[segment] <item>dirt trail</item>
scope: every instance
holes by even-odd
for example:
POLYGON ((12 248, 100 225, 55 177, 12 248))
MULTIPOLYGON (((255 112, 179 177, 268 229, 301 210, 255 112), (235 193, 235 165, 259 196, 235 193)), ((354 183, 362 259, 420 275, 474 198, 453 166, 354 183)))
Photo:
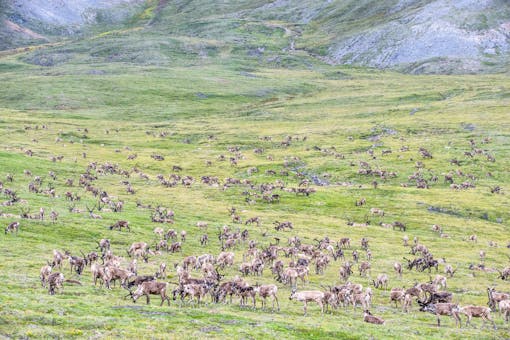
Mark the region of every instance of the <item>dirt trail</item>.
POLYGON ((27 37, 37 39, 46 40, 44 41, 49 41, 49 39, 48 38, 33 31, 27 28, 22 27, 15 23, 7 19, 4 19, 2 23, 4 27, 13 32, 22 34, 27 37))
POLYGON ((285 33, 285 36, 289 37, 289 47, 285 50, 290 51, 294 51, 295 49, 295 38, 299 37, 299 33, 292 30, 283 24, 276 23, 272 22, 265 22, 264 24, 266 27, 283 29, 285 33))

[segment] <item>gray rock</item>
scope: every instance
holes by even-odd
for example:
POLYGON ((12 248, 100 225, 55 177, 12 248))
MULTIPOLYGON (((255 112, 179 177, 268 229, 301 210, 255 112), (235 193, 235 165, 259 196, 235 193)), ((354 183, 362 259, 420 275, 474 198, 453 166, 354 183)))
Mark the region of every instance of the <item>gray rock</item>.
POLYGON ((95 0, 75 0, 71 1, 55 0, 13 0, 12 5, 19 17, 25 20, 32 20, 42 22, 49 25, 59 26, 76 25, 81 25, 86 23, 95 22, 98 11, 115 7, 131 5, 145 2, 142 0, 111 0, 107 1, 95 0))
MULTIPOLYGON (((464 66, 469 70, 477 71, 481 64, 486 58, 484 54, 493 56, 510 53, 508 21, 503 19, 489 20, 491 27, 484 27, 485 16, 481 13, 494 16, 496 11, 506 12, 510 11, 510 3, 502 5, 500 1, 486 0, 463 0, 459 1, 437 0, 431 2, 415 11, 405 11, 405 16, 395 20, 386 21, 375 27, 369 27, 346 38, 341 39, 333 43, 329 50, 329 57, 332 62, 337 63, 357 64, 381 68, 387 68, 421 62, 432 62, 448 66, 448 60, 466 61, 464 66)), ((401 1, 389 11, 399 12, 419 1, 406 0, 401 1)), ((449 62, 449 66, 459 66, 454 63, 449 62)))

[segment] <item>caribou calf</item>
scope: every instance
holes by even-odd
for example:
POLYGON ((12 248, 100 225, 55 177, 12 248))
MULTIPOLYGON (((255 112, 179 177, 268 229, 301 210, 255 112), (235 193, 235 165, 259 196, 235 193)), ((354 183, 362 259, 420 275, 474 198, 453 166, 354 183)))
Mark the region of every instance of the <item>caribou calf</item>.
POLYGON ((393 267, 395 271, 398 275, 401 279, 402 277, 402 273, 403 273, 402 269, 402 265, 398 262, 395 262, 393 266, 393 267))
POLYGON ((510 300, 503 300, 498 303, 499 308, 499 311, 504 315, 506 323, 508 323, 510 318, 510 300))
POLYGON ((497 292, 494 288, 489 287, 487 288, 488 294, 488 306, 492 309, 493 309, 497 308, 500 302, 506 300, 510 300, 510 295, 506 293, 497 292))
POLYGON ((255 292, 257 292, 262 299, 262 306, 263 310, 266 305, 266 299, 271 296, 272 302, 272 309, 274 312, 274 308, 275 300, 277 305, 278 311, 280 310, 279 301, 278 303, 277 293, 278 289, 276 285, 272 284, 267 284, 269 285, 262 285, 255 288, 255 292))
POLYGON ((73 283, 81 285, 82 284, 78 281, 74 280, 67 280, 65 279, 63 274, 59 272, 55 272, 55 273, 50 274, 47 281, 48 285, 48 290, 50 295, 54 295, 56 291, 58 288, 63 289, 63 283, 66 282, 73 283))
POLYGON ((117 230, 122 231, 122 228, 124 228, 128 230, 129 231, 131 231, 129 226, 129 222, 127 221, 121 220, 119 221, 118 221, 114 224, 110 226, 109 227, 110 230, 119 229, 117 230))
POLYGON ((13 233, 14 231, 17 235, 18 234, 19 228, 20 223, 16 221, 11 223, 5 228, 5 234, 9 233, 7 232, 13 233))
POLYGON ((458 307, 456 304, 448 303, 424 304, 419 301, 417 302, 421 305, 420 311, 425 311, 436 315, 437 319, 437 326, 440 327, 440 316, 451 316, 455 319, 455 324, 460 326, 461 322, 458 313, 458 307))
POLYGON ((126 283, 129 278, 133 276, 135 276, 135 274, 131 272, 130 271, 115 267, 108 267, 108 271, 110 272, 111 281, 113 281, 115 286, 115 280, 120 280, 120 284, 122 287, 126 287, 126 283))
POLYGON ((163 282, 146 281, 137 286, 137 290, 131 294, 132 298, 135 303, 137 299, 144 295, 146 296, 146 303, 149 304, 150 302, 150 295, 161 295, 161 303, 160 305, 161 307, 166 299, 169 306, 170 304, 170 300, 166 293, 167 288, 169 283, 163 282))
POLYGON ((135 276, 133 280, 128 281, 127 286, 128 289, 132 288, 132 287, 141 285, 144 282, 148 282, 157 280, 155 276, 147 275, 143 275, 145 276, 135 276))
POLYGON ((405 296, 412 296, 408 294, 407 295, 403 288, 392 288, 391 292, 390 293, 390 302, 394 301, 395 303, 395 307, 397 307, 397 303, 404 300, 405 296))
POLYGON ((379 274, 376 280, 372 280, 373 283, 375 288, 381 288, 379 287, 386 289, 388 288, 388 276, 385 274, 379 274))
POLYGON ((365 276, 366 276, 367 272, 370 272, 371 266, 369 262, 364 261, 364 262, 361 263, 359 267, 360 275, 365 276))
POLYGON ((470 324, 472 317, 481 317, 483 321, 483 326, 485 326, 485 321, 490 321, 492 324, 494 329, 496 329, 496 326, 490 315, 491 311, 490 307, 478 306, 469 305, 467 306, 461 307, 456 310, 456 313, 459 313, 463 314, 467 316, 466 327, 470 324))
POLYGON ((109 239, 101 239, 98 243, 98 247, 103 254, 108 250, 110 249, 111 244, 109 239))
POLYGON ((96 286, 98 278, 100 281, 100 287, 104 284, 106 288, 110 289, 110 285, 111 277, 108 267, 94 263, 91 266, 91 270, 92 278, 94 282, 94 286, 96 286))
POLYGON ((77 256, 69 256, 69 261, 71 273, 73 270, 74 269, 78 275, 80 275, 87 264, 87 262, 86 258, 81 258, 77 256))
POLYGON ((304 309, 304 316, 308 315, 307 314, 307 304, 310 302, 316 302, 321 308, 321 312, 324 313, 324 307, 323 303, 324 299, 324 292, 318 291, 305 291, 297 292, 296 289, 293 289, 289 298, 289 300, 295 299, 295 300, 303 302, 304 304, 303 311, 304 309))
POLYGON ((42 287, 46 287, 46 283, 48 279, 48 278, 51 274, 52 270, 52 267, 49 263, 48 265, 43 266, 40 271, 40 278, 42 286, 42 287))
POLYGON ((373 315, 367 310, 365 310, 364 313, 364 322, 375 324, 379 324, 384 325, 386 321, 381 318, 373 315))

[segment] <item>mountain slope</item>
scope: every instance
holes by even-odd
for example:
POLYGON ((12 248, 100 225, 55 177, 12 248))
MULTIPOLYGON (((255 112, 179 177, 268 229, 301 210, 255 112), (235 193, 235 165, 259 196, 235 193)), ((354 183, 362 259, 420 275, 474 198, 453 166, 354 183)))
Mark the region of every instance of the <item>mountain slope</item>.
POLYGON ((434 1, 412 0, 378 1, 365 0, 359 1, 342 1, 302 2, 282 0, 263 5, 257 12, 263 17, 284 20, 291 20, 302 25, 305 36, 320 43, 311 43, 304 38, 297 45, 305 49, 313 48, 323 55, 329 62, 337 64, 352 64, 382 68, 398 68, 416 72, 446 72, 452 70, 464 72, 476 72, 506 66, 509 51, 510 25, 510 5, 509 1, 493 0, 464 0, 460 1, 438 0, 434 1))
POLYGON ((329 56, 335 63, 352 63, 378 67, 407 67, 414 71, 432 70, 456 61, 463 61, 457 66, 462 71, 481 71, 488 65, 501 63, 508 57, 510 30, 509 2, 499 1, 477 1, 467 0, 454 2, 442 0, 430 2, 412 11, 404 11, 402 6, 394 19, 334 41, 329 50, 329 56))
MULTIPOLYGON (((144 36, 182 36, 214 40, 235 50, 240 49, 260 56, 268 53, 262 51, 270 46, 279 49, 278 55, 270 58, 295 58, 298 50, 333 64, 349 64, 382 68, 393 68, 414 73, 446 73, 499 72, 507 69, 510 49, 510 2, 503 0, 463 0, 459 1, 441 0, 430 1, 418 0, 387 0, 383 1, 365 0, 309 1, 283 0, 231 1, 213 2, 201 0, 181 1, 166 1, 118 0, 107 3, 98 0, 62 1, 42 1, 4 0, 10 5, 5 12, 8 19, 12 22, 37 33, 63 33, 67 35, 92 28, 97 32, 109 25, 123 22, 130 17, 129 25, 150 24, 144 30, 144 36)), ((5 34, 0 40, 0 47, 5 48, 26 44, 25 40, 6 42, 5 34)))
POLYGON ((83 30, 85 25, 92 25, 121 22, 141 9, 140 5, 146 4, 146 0, 113 0, 109 1, 93 0, 75 0, 71 1, 49 0, 1 0, 0 5, 0 49, 6 49, 55 40, 77 34, 83 30))

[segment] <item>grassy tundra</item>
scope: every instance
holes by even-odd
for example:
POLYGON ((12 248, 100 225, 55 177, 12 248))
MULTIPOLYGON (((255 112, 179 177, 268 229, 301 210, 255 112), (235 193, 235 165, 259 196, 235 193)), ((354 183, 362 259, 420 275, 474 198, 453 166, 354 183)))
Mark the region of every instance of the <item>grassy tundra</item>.
MULTIPOLYGON (((289 300, 291 288, 277 282, 280 312, 263 311, 257 296, 257 310, 239 306, 237 297, 232 304, 213 304, 207 297, 201 306, 176 302, 160 307, 157 295, 146 305, 143 297, 135 305, 118 285, 111 290, 94 286, 88 266, 80 277, 71 273, 66 260, 62 270, 66 278, 80 280, 83 286, 64 284, 64 292, 51 295, 40 285, 39 270, 52 256, 53 249, 70 251, 74 255, 96 251, 99 239, 109 238, 113 252, 127 259, 126 251, 133 242, 144 241, 153 249, 158 237, 152 231, 157 227, 188 232, 181 252, 150 256, 148 264, 138 260, 139 274, 154 275, 162 261, 168 265, 166 282, 177 282, 174 265, 186 256, 220 252, 219 226, 246 229, 262 248, 279 238, 284 247, 291 236, 298 235, 306 245, 326 236, 335 242, 350 236, 352 247, 345 250, 346 259, 352 260, 352 250, 358 250, 361 262, 367 260, 359 240, 367 236, 372 257, 370 275, 361 278, 355 264, 351 281, 367 287, 380 274, 388 274, 390 287, 408 287, 431 280, 429 272, 408 271, 402 257, 413 258, 401 240, 405 235, 426 245, 438 260, 443 258, 458 271, 448 280, 448 289, 460 305, 487 305, 487 287, 495 285, 498 291, 510 292, 510 284, 498 278, 498 271, 469 270, 469 264, 480 264, 480 250, 485 251, 484 267, 502 270, 508 264, 510 163, 509 81, 507 75, 457 76, 410 76, 397 73, 325 65, 298 51, 274 61, 264 57, 243 57, 245 52, 208 37, 189 37, 182 31, 147 33, 147 28, 134 26, 124 30, 1 57, 0 116, 0 177, 3 187, 14 190, 21 201, 0 207, 2 226, 19 220, 19 232, 2 235, 0 251, 0 334, 7 337, 97 337, 164 338, 182 336, 205 338, 445 338, 504 338, 510 335, 502 317, 493 312, 498 330, 480 327, 480 319, 472 321, 479 328, 456 328, 453 318, 443 317, 440 329, 433 314, 419 312, 415 300, 409 314, 389 303, 390 290, 374 289, 372 313, 385 319, 385 326, 364 324, 362 309, 340 308, 322 316, 318 305, 310 304, 304 318, 301 303, 289 300), (91 219, 87 209, 97 205, 97 199, 77 183, 90 162, 116 164, 131 176, 103 174, 92 184, 125 204, 122 212, 92 211, 103 219, 91 219), (275 189, 281 200, 270 203, 242 192, 261 193, 243 184, 222 188, 227 177, 249 180, 256 185, 282 180, 289 189, 307 178, 316 191, 308 196, 275 189), (136 202, 167 207, 175 212, 174 224, 151 223, 151 210, 136 206, 136 202), (156 175, 176 173, 195 178, 191 186, 162 187, 156 175), (242 220, 259 215, 262 226, 233 223, 228 209, 234 206, 242 220), (367 162, 372 170, 394 172, 396 177, 383 178, 360 174, 360 162, 367 162), (429 189, 420 189, 409 177, 419 170, 428 181, 429 189), (205 231, 196 226, 198 221, 208 222, 209 245, 202 247, 198 239, 205 231), (454 189, 443 179, 451 171, 455 185, 472 181, 474 188, 454 189), (273 221, 292 221, 293 231, 275 231, 273 221), (128 220, 131 232, 107 229, 118 220, 128 220), (20 213, 38 214, 41 207, 45 209, 45 220, 17 218, 20 213), (396 221, 406 223, 405 233, 378 225, 396 221), (219 187, 201 183, 200 176, 218 176, 219 187), (40 193, 27 190, 36 175, 41 177, 40 193), (405 265, 402 278, 392 269, 395 260, 405 265), (242 155, 233 166, 229 160, 236 145, 242 155), (82 197, 76 202, 65 200, 67 191, 82 197), (430 229, 433 224, 441 225, 443 237, 430 229), (384 210, 384 216, 369 214, 374 207, 384 210), (363 223, 370 219, 369 226, 348 226, 348 222, 363 223), (433 158, 423 157, 419 148, 427 149, 433 158), (128 181, 135 194, 129 194, 123 181, 128 181), (50 211, 58 212, 58 220, 51 222, 50 211), (465 155, 475 148, 483 150, 481 154, 465 155), (137 43, 140 50, 130 51, 128 45, 137 43), (477 243, 468 241, 469 235, 477 235, 477 243), (502 193, 490 193, 498 185, 502 193), (364 197, 366 205, 354 205, 364 197), (290 135, 290 145, 281 144, 290 135)), ((322 286, 338 284, 341 261, 332 261, 319 276, 311 264, 310 282, 304 287, 298 281, 298 290, 323 290, 322 286)), ((284 32, 253 24, 239 27, 237 33, 250 32, 249 39, 262 40, 272 33, 274 44, 264 52, 277 54, 286 43, 284 32)), ((248 243, 236 246, 234 266, 221 271, 229 279, 239 274, 238 268, 248 243)), ((252 284, 276 284, 268 265, 261 276, 245 278, 252 284)))

